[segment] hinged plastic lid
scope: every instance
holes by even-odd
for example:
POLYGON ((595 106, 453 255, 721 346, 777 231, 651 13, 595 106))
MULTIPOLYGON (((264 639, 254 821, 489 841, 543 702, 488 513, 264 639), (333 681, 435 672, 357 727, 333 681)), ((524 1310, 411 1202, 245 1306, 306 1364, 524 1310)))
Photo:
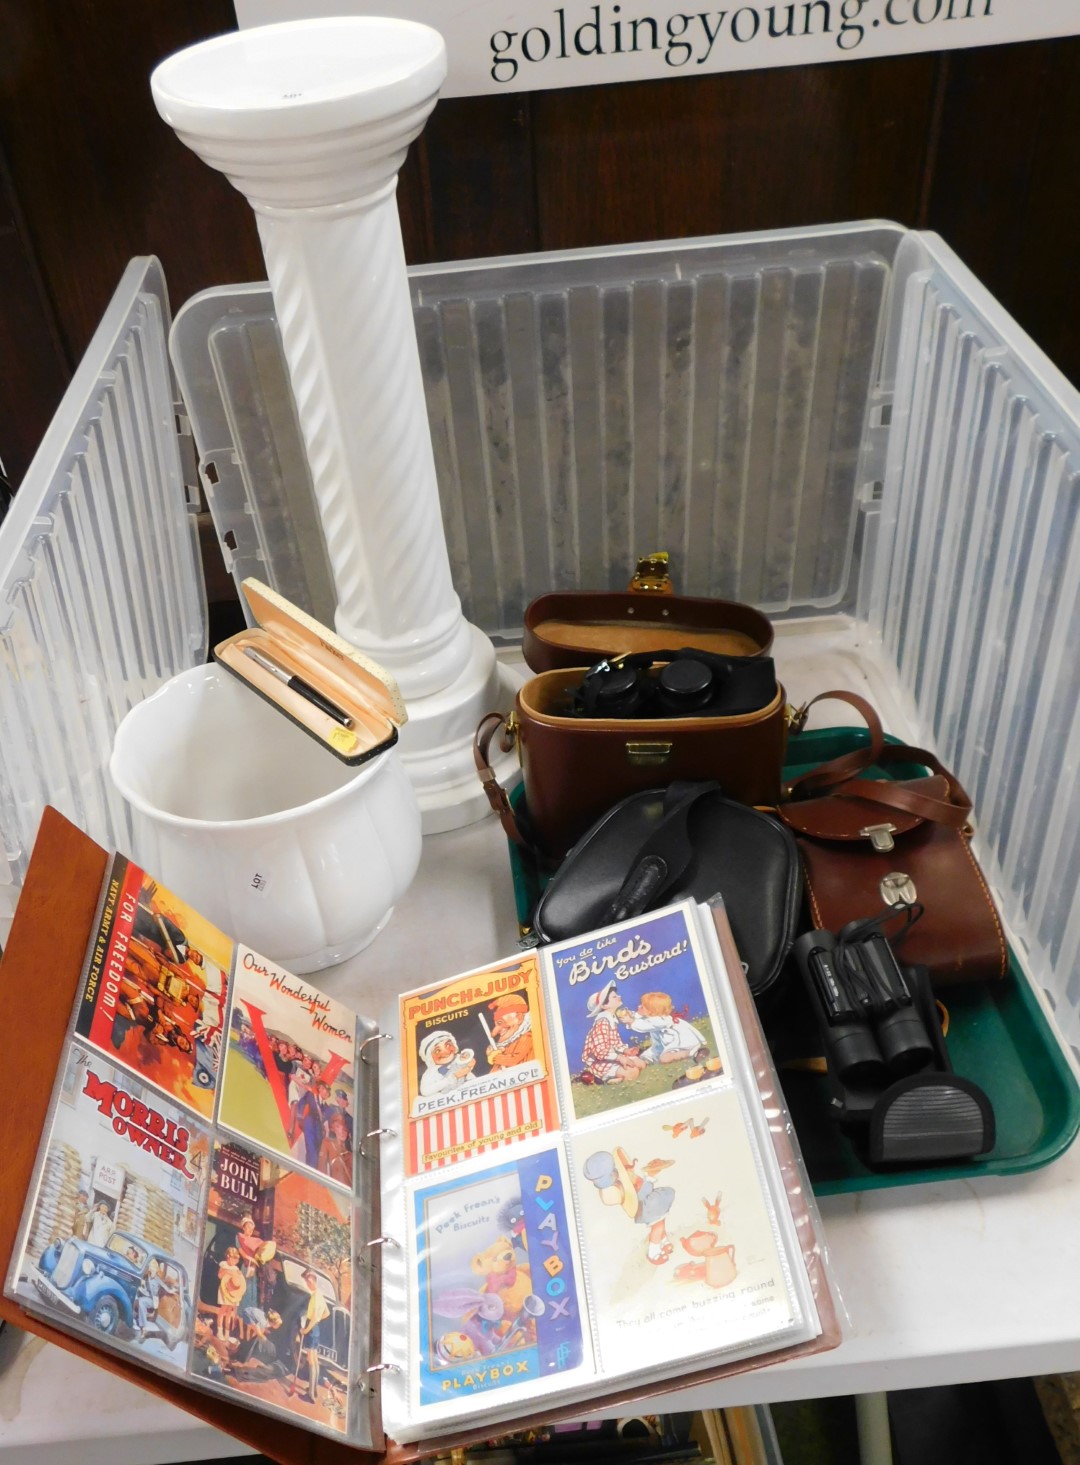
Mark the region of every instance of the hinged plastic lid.
POLYGON ((108 778, 108 764, 115 730, 128 710, 174 675, 206 659, 206 607, 195 511, 186 494, 177 438, 176 409, 166 346, 170 307, 159 261, 144 256, 130 262, 0 529, 0 942, 12 913, 42 810, 51 803, 104 846, 134 848, 129 812, 108 778))

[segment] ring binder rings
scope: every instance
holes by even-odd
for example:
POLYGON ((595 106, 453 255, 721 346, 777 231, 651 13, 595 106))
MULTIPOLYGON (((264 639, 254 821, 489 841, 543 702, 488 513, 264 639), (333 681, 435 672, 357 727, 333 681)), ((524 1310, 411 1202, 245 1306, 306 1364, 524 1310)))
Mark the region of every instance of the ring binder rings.
POLYGON ((383 1042, 389 1040, 392 1034, 383 1032, 377 1032, 362 1040, 357 1049, 358 1057, 367 1064, 372 1061, 365 1056, 365 1050, 370 1044, 383 1042))
MULTIPOLYGON (((731 1272, 753 1262, 763 1236, 714 1238, 709 1230, 742 1226, 728 1183, 702 1191, 718 1217, 685 1237, 669 1209, 671 1257, 652 1263, 653 1209, 629 1195, 668 1190, 679 1163, 708 1154, 714 1130, 704 1075, 656 1103, 578 1121, 567 1116, 562 1048, 530 1060, 526 1038, 561 1020, 561 993, 524 980, 519 956, 492 967, 495 990, 468 1007, 479 981, 460 977, 425 1031, 408 1027, 400 1011, 357 1020, 352 1057, 378 1030, 417 1048, 438 1028, 456 1030, 473 1012, 478 1033, 435 1067, 465 1067, 511 1122, 516 1077, 541 1069, 559 1085, 552 1129, 535 1106, 518 1135, 410 1176, 401 1174, 412 1125, 399 1065, 331 1063, 296 1037, 298 1013, 333 1045, 348 1028, 332 1000, 256 958, 213 961, 203 925, 203 963, 187 959, 183 909, 133 865, 114 861, 53 810, 47 810, 4 958, 2 981, 40 997, 35 1023, 27 1027, 21 1104, 0 1109, 5 1186, 0 1189, 0 1263, 7 1278, 0 1316, 149 1389, 285 1465, 310 1460, 314 1428, 323 1465, 349 1465, 360 1457, 401 1465, 437 1444, 449 1448, 490 1437, 493 1423, 520 1428, 604 1407, 614 1411, 657 1392, 834 1346, 839 1335, 805 1180, 783 1123, 770 1128, 762 1155, 784 1182, 762 1199, 797 1236, 784 1261, 812 1293, 803 1337, 768 1338, 752 1358, 707 1351, 688 1361, 643 1339, 633 1371, 614 1373, 594 1346, 605 1275, 590 1243, 585 1204, 610 1221, 604 1244, 628 1248, 637 1280, 733 1297, 731 1272), (221 1006, 218 1056, 165 1043, 170 1063, 149 1077, 129 1053, 143 1002, 133 973, 101 1048, 84 1012, 95 951, 117 975, 126 958, 114 938, 144 896, 170 926, 169 991, 188 994, 207 1028, 221 1006), (342 1147, 314 1148, 317 1106, 326 1132, 347 1130, 345 1107, 372 1158, 381 1132, 401 1137, 374 1166, 357 1166, 351 1185, 330 1171, 342 1147), (109 1268, 132 1280, 135 1329, 121 1317, 110 1334, 81 1320, 88 1289, 116 1281, 109 1268), (614 1129, 647 1114, 674 1126, 685 1105, 695 1122, 670 1143, 687 1149, 626 1150, 614 1129), (461 1201, 461 1277, 450 1277, 443 1219, 461 1201), (181 1126, 169 1114, 188 1104, 186 1078, 201 1063, 201 1091, 210 1101, 181 1126), (517 1382, 548 1341, 550 1362, 535 1394, 517 1382), (189 1204, 177 1184, 157 1185, 153 1166, 189 1169, 189 1204), (581 1323, 559 1333, 574 1296, 586 1299, 581 1323), (244 1387, 264 1359, 278 1359, 254 1394, 244 1387), (607 1153, 616 1173, 607 1186, 590 1157, 607 1153), (373 1264, 353 1286, 349 1263, 362 1254, 373 1264), (125 1133, 134 1118, 155 1140, 149 1147, 125 1133), (422 1351, 417 1324, 422 1312, 435 1327, 422 1351), (130 1166, 108 1159, 106 1128, 130 1166), (199 1248, 198 1265, 183 1265, 183 1244, 199 1248), (425 1378, 438 1395, 434 1407, 420 1402, 425 1378), (577 1386, 565 1364, 577 1351, 577 1386), (60 1138, 63 1167, 49 1160, 60 1138), (264 1062, 261 1041, 282 1063, 264 1062)), ((728 934, 720 930, 723 963, 749 1044, 747 1062, 726 1068, 743 1108, 780 1110, 782 1104, 728 934)), ((457 1122, 430 1082, 422 1098, 457 1122)), ((160 992, 159 1020, 181 1021, 160 992)), ((694 1170, 694 1197, 710 1172, 703 1160, 694 1170)), ((657 1066, 665 1084, 684 1068, 657 1066)))
POLYGON ((357 1253, 357 1264, 362 1267, 376 1268, 378 1264, 379 1253, 378 1249, 387 1246, 400 1250, 400 1243, 393 1237, 385 1235, 376 1237, 362 1244, 357 1253))
POLYGON ((364 1152, 364 1141, 371 1140, 383 1135, 393 1137, 397 1134, 395 1130, 385 1127, 379 1127, 369 1131, 362 1136, 358 1148, 358 1153, 365 1158, 373 1158, 364 1152))

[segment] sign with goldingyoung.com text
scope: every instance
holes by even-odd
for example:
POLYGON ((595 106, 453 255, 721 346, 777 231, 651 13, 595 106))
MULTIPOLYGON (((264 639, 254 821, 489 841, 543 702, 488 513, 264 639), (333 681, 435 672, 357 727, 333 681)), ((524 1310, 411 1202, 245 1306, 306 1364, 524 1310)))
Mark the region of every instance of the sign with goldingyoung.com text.
POLYGON ((536 90, 817 63, 981 46, 1080 34, 1080 0, 793 0, 729 4, 703 9, 670 0, 437 0, 234 0, 240 28, 311 16, 370 14, 420 21, 441 31, 447 43, 449 72, 442 94, 448 97, 536 90))

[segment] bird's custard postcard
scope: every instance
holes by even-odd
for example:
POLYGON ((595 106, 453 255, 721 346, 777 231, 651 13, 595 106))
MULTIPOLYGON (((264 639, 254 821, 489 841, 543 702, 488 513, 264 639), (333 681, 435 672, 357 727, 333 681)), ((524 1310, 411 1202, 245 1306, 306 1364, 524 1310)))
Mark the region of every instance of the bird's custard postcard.
POLYGON ((558 1018, 554 1024, 557 1046, 564 1062, 574 1119, 582 1119, 686 1089, 710 1088, 726 1077, 729 1066, 700 951, 685 909, 677 908, 651 916, 644 916, 584 940, 561 943, 545 951, 558 1018))

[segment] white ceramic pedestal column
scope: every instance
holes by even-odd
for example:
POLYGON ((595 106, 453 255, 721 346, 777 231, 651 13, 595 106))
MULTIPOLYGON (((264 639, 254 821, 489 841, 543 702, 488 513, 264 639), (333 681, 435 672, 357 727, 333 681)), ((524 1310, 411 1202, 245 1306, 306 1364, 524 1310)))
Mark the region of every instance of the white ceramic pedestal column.
POLYGON ((184 142, 246 195, 256 215, 337 592, 336 630, 395 674, 409 709, 400 749, 423 810, 425 833, 454 828, 479 818, 488 809, 470 756, 472 732, 484 712, 509 706, 516 678, 498 665, 491 641, 465 619, 451 582, 395 195, 399 167, 434 105, 445 74, 445 46, 437 31, 411 22, 360 17, 282 23, 226 35, 179 52, 156 68, 151 82, 156 108, 184 142))

